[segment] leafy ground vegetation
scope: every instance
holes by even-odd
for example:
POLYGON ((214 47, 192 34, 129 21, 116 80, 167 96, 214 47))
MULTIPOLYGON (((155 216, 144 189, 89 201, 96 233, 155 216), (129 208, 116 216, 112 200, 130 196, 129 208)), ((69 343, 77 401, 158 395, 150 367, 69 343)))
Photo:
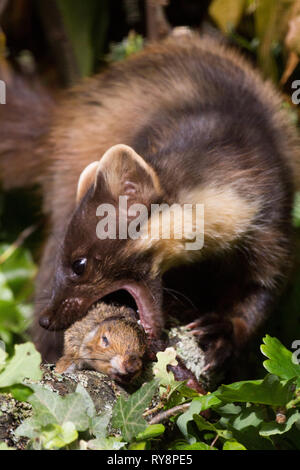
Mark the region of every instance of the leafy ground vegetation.
MULTIPOLYGON (((0 398, 8 396, 24 404, 28 415, 15 430, 16 438, 24 439, 28 449, 139 449, 213 450, 300 449, 300 367, 294 340, 300 340, 300 193, 296 194, 294 210, 295 246, 295 266, 289 283, 270 320, 265 326, 263 344, 254 343, 250 352, 249 368, 244 372, 250 379, 221 386, 204 397, 187 388, 184 383, 175 382, 172 373, 167 371, 167 365, 175 362, 173 349, 158 354, 157 362, 153 364, 153 380, 145 384, 129 397, 120 395, 111 412, 98 414, 89 393, 79 384, 75 392, 62 396, 41 384, 40 356, 30 341, 28 330, 32 317, 32 303, 33 283, 37 268, 40 242, 43 238, 40 227, 41 219, 30 195, 23 193, 0 194, 0 398)), ((32 11, 32 2, 15 0, 0 20, 0 60, 16 62, 21 69, 37 68, 41 77, 54 91, 106 66, 108 62, 122 60, 141 49, 151 32, 142 28, 146 21, 139 9, 137 1, 125 2, 127 6, 118 16, 111 6, 115 2, 91 0, 83 2, 67 0, 52 1, 57 6, 65 39, 65 48, 58 47, 50 41, 54 31, 52 25, 44 19, 50 17, 47 7, 40 7, 40 11, 32 11), (68 71, 63 68, 64 62, 69 64, 68 71)), ((299 127, 299 107, 291 102, 293 81, 300 79, 300 0, 214 0, 200 3, 209 5, 209 28, 214 27, 214 34, 224 34, 229 43, 240 49, 261 71, 264 77, 271 80, 282 94, 284 107, 288 109, 292 122, 299 127)), ((184 23, 196 27, 197 15, 182 11, 177 15, 167 9, 167 18, 173 26, 178 25, 177 16, 184 18, 184 23)), ((12 449, 3 440, 0 444, 2 450, 12 449)), ((0 406, 0 420, 6 409, 0 406)))
MULTIPOLYGON (((80 383, 74 392, 63 397, 37 382, 42 377, 39 354, 30 342, 15 346, 14 354, 10 358, 0 349, 0 393, 10 394, 16 399, 28 402, 30 414, 14 431, 15 438, 27 438, 27 448, 37 450, 79 449, 84 450, 132 450, 157 449, 180 450, 249 450, 300 449, 300 366, 294 356, 277 339, 266 335, 261 346, 261 353, 268 358, 262 363, 268 373, 263 379, 237 382, 229 385, 222 385, 215 391, 203 396, 186 387, 184 382, 175 381, 172 372, 168 372, 167 365, 174 364, 176 353, 172 348, 157 354, 157 361, 153 365, 153 380, 146 383, 128 398, 120 394, 111 412, 97 413, 92 398, 80 383)), ((14 449, 3 442, 0 446, 2 450, 14 449)))

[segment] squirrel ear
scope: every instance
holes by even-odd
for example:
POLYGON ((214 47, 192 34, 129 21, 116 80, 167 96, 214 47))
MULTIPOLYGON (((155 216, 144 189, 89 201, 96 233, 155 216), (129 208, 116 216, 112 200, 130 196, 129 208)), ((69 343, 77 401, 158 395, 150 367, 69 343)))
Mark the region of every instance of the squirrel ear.
POLYGON ((80 201, 86 193, 95 180, 96 175, 99 164, 99 160, 94 162, 90 163, 82 172, 79 178, 78 184, 77 187, 76 202, 79 203, 80 201))
POLYGON ((100 160, 97 172, 95 184, 95 191, 97 188, 97 184, 101 184, 104 180, 113 197, 117 198, 123 195, 141 202, 145 202, 150 200, 161 193, 161 189, 158 176, 153 168, 139 155, 130 147, 126 145, 120 144, 112 147, 106 152, 100 160))

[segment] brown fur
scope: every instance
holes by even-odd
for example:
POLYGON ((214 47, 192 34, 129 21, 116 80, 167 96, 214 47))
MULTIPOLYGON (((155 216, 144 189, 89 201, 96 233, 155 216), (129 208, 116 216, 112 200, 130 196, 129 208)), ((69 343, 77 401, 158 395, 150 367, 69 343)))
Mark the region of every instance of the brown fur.
POLYGON ((58 373, 69 372, 86 367, 91 368, 108 375, 117 380, 122 381, 127 380, 137 375, 141 372, 143 364, 143 359, 146 349, 146 337, 141 327, 139 327, 135 320, 134 313, 131 309, 99 303, 91 308, 86 317, 81 320, 76 322, 66 331, 64 336, 65 342, 63 357, 57 363, 56 370, 58 373), (109 342, 107 346, 103 341, 103 336, 109 342))
POLYGON ((44 182, 49 163, 47 154, 45 150, 47 146, 46 137, 48 133, 54 107, 53 99, 41 84, 33 77, 28 78, 17 75, 0 63, 0 79, 5 81, 7 93, 6 104, 0 106, 0 166, 1 184, 4 190, 20 187, 31 186, 44 182))
MULTIPOLYGON (((159 338, 168 310, 163 287, 175 287, 193 299, 196 308, 193 315, 202 319, 194 331, 212 347, 212 361, 238 345, 245 344, 269 312, 291 265, 291 211, 295 170, 299 162, 299 145, 277 94, 239 54, 209 39, 187 38, 174 38, 152 46, 123 63, 115 64, 103 74, 86 80, 72 91, 58 107, 47 140, 47 169, 41 173, 45 198, 45 211, 51 215, 52 231, 43 258, 37 286, 37 315, 41 313, 44 302, 44 325, 54 329, 65 328, 86 314, 91 304, 111 291, 124 288, 133 295, 139 307, 142 322, 149 336, 159 338), (133 152, 139 156, 135 163, 143 161, 143 165, 129 166, 129 191, 132 202, 139 202, 140 194, 147 207, 154 203, 180 204, 191 201, 203 202, 207 210, 205 231, 207 235, 203 250, 187 257, 180 242, 150 244, 129 240, 97 240, 95 210, 102 201, 116 205, 117 192, 126 189, 123 170, 106 162, 106 168, 89 176, 79 191, 79 203, 76 208, 76 195, 78 179, 86 167, 106 153, 111 147, 121 143, 131 147, 126 158, 129 163, 133 152), (74 278, 71 268, 73 260, 84 255, 89 259, 87 271, 80 279, 74 278), (215 338, 226 335, 225 343, 215 338), (63 243, 60 249, 57 244, 57 238, 63 243)), ((44 350, 49 341, 40 346, 44 350)))

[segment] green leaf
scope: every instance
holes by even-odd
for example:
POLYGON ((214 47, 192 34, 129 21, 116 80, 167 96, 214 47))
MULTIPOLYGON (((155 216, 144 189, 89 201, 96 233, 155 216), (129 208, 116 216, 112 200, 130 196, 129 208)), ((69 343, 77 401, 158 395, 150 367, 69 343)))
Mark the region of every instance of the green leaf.
POLYGON ((76 388, 75 392, 81 395, 85 403, 85 407, 87 415, 91 418, 92 418, 96 416, 96 411, 94 403, 92 399, 86 389, 80 384, 78 384, 76 388))
POLYGON ((278 78, 278 70, 276 62, 276 57, 274 53, 275 46, 279 44, 283 40, 286 33, 289 19, 289 14, 293 5, 293 1, 281 0, 265 0, 257 2, 254 18, 255 24, 255 36, 259 39, 258 59, 258 63, 265 76, 271 78, 276 82, 278 78))
POLYGON ((295 200, 293 210, 293 222, 295 227, 300 227, 300 192, 297 192, 295 198, 295 200))
POLYGON ((264 361, 263 364, 266 370, 272 374, 276 375, 282 379, 287 380, 291 379, 296 378, 298 387, 300 387, 300 365, 293 362, 293 356, 291 352, 286 348, 282 344, 279 340, 268 335, 263 338, 264 345, 261 345, 261 352, 270 359, 264 361))
POLYGON ((230 32, 232 29, 237 27, 240 21, 244 11, 247 4, 247 0, 214 0, 211 5, 209 12, 211 16, 221 30, 226 33, 230 32))
POLYGON ((19 401, 23 401, 23 402, 27 401, 29 397, 32 394, 32 390, 28 387, 24 385, 20 384, 16 384, 8 387, 7 388, 3 388, 1 389, 1 393, 10 393, 13 397, 15 399, 19 401))
POLYGON ((109 437, 107 438, 100 438, 88 441, 88 442, 81 441, 80 443, 80 447, 83 451, 83 449, 98 450, 119 450, 125 446, 126 444, 125 442, 121 442, 121 438, 113 437, 109 437))
POLYGON ((154 380, 145 384, 136 392, 126 399, 122 396, 119 397, 113 409, 112 426, 121 430, 124 438, 129 443, 133 438, 146 429, 147 424, 142 415, 145 409, 149 404, 157 388, 158 384, 158 380, 154 380))
POLYGON ((233 439, 226 441, 223 446, 223 450, 247 450, 245 446, 244 446, 240 443, 233 439))
POLYGON ((155 378, 159 380, 160 385, 167 386, 173 385, 175 381, 173 372, 167 370, 167 366, 170 365, 176 366, 178 363, 176 359, 176 353, 175 349, 170 347, 164 351, 156 353, 157 361, 153 365, 153 373, 155 378))
POLYGON ((102 438, 106 437, 108 425, 111 419, 111 412, 106 411, 108 412, 102 412, 101 415, 91 418, 91 421, 89 427, 90 433, 97 438, 102 438))
MULTIPOLYGON (((34 263, 31 255, 29 251, 23 248, 17 248, 13 253, 4 263, 0 265, 0 271, 3 275, 7 284, 14 294, 14 296, 19 296, 24 287, 24 284, 31 280, 31 290, 28 292, 30 293, 33 287, 33 279, 36 273, 36 267, 34 263)), ((0 254, 9 248, 9 245, 1 245, 0 254)))
POLYGON ((137 441, 143 441, 148 439, 152 439, 157 437, 164 433, 165 429, 164 425, 162 424, 153 424, 155 425, 150 425, 142 432, 137 435, 136 438, 137 441))
POLYGON ((42 377, 42 372, 40 368, 41 358, 40 354, 36 350, 32 343, 29 342, 24 344, 15 346, 15 351, 14 355, 7 363, 4 369, 0 374, 0 388, 7 387, 13 385, 22 383, 25 378, 36 380, 40 380, 42 377))
POLYGON ((246 447, 247 450, 275 450, 274 445, 270 438, 261 436, 260 437, 258 429, 251 426, 240 431, 232 429, 233 438, 246 447))
POLYGON ((188 410, 184 413, 179 416, 176 423, 183 435, 188 439, 196 440, 195 438, 189 434, 188 427, 188 423, 194 420, 194 415, 199 413, 214 406, 218 406, 221 402, 213 393, 209 393, 209 394, 197 397, 192 401, 190 406, 188 410))
POLYGON ((0 270, 0 299, 3 301, 12 301, 14 297, 13 298, 13 293, 11 289, 9 287, 7 283, 7 281, 3 273, 0 270))
POLYGON ((97 1, 99 0, 89 0, 89 2, 75 2, 72 0, 60 0, 57 4, 62 14, 68 38, 72 44, 81 76, 89 75, 93 72, 96 59, 99 58, 103 50, 108 22, 108 13, 109 9, 107 0, 97 1))
POLYGON ((184 413, 179 416, 176 422, 177 425, 181 432, 186 438, 195 442, 196 438, 190 435, 188 428, 188 423, 194 420, 194 414, 199 413, 201 412, 202 408, 202 401, 197 398, 195 398, 191 403, 189 409, 184 413))
POLYGON ((237 416, 230 420, 230 426, 236 430, 242 430, 251 426, 256 427, 254 428, 259 428, 264 421, 265 417, 265 412, 263 408, 255 405, 243 409, 237 416))
MULTIPOLYGON (((269 436, 277 434, 283 434, 289 431, 295 423, 299 423, 300 425, 300 413, 298 410, 288 411, 286 422, 281 424, 277 423, 275 420, 271 422, 263 423, 259 432, 261 436, 269 436)), ((300 434, 299 437, 300 439, 300 434)))
POLYGON ((4 442, 0 442, 0 451, 7 451, 16 450, 15 448, 7 446, 8 445, 4 442))
POLYGON ((217 434, 217 435, 226 439, 231 439, 232 435, 231 431, 221 429, 216 427, 215 425, 206 420, 200 415, 194 415, 194 420, 196 424, 199 431, 211 431, 217 434))
POLYGON ((131 31, 128 36, 121 42, 116 44, 112 43, 110 46, 110 51, 106 59, 110 62, 122 61, 131 55, 143 49, 144 45, 144 40, 141 35, 137 34, 133 31, 131 31))
MULTIPOLYGON (((38 384, 34 384, 29 386, 34 392, 28 399, 32 406, 33 410, 34 425, 36 426, 37 424, 41 427, 45 427, 51 424, 57 424, 62 426, 67 422, 72 422, 75 426, 76 430, 81 431, 88 429, 89 423, 89 418, 87 411, 85 399, 78 393, 73 393, 62 397, 38 384)), ((21 427, 17 428, 18 435, 25 430, 21 427)), ((23 424, 27 421, 26 419, 23 424)))
POLYGON ((203 442, 196 442, 192 444, 185 443, 181 441, 177 441, 179 442, 173 444, 169 449, 172 450, 218 450, 214 447, 211 447, 211 446, 203 442))
POLYGON ((0 372, 4 369, 6 363, 7 355, 6 351, 1 347, 3 345, 0 345, 0 372))
POLYGON ((19 426, 18 426, 14 432, 17 437, 27 437, 31 439, 38 438, 41 434, 42 430, 42 426, 39 420, 34 417, 33 417, 25 419, 19 426))
POLYGON ((49 425, 44 429, 42 431, 40 438, 43 448, 47 450, 59 449, 62 448, 76 440, 78 438, 78 434, 73 423, 71 422, 65 422, 62 426, 53 424, 49 425))
POLYGON ((142 442, 134 442, 130 444, 129 449, 130 450, 150 450, 151 447, 149 442, 145 441, 140 441, 142 442))
POLYGON ((286 383, 282 383, 276 375, 267 375, 263 380, 243 381, 234 383, 230 385, 222 385, 215 393, 220 400, 230 402, 247 402, 263 404, 275 406, 283 406, 290 401, 293 395, 293 385, 290 381, 286 383))

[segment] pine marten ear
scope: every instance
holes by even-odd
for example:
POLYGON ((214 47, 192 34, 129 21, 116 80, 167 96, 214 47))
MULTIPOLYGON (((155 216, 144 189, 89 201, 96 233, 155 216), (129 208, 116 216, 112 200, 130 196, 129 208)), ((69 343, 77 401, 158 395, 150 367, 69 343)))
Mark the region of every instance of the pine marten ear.
POLYGON ((130 147, 122 144, 111 147, 100 160, 96 175, 95 190, 97 190, 97 185, 101 185, 104 181, 112 196, 117 199, 120 196, 128 196, 129 199, 145 203, 156 198, 161 193, 161 189, 158 176, 152 167, 139 155, 130 147))
POLYGON ((92 185, 94 183, 97 171, 99 165, 99 161, 95 161, 88 165, 82 172, 79 178, 77 189, 76 199, 77 203, 81 200, 88 190, 92 185))
POLYGON ((155 199, 161 192, 159 179, 154 170, 148 163, 130 147, 122 144, 111 147, 103 156, 99 162, 93 162, 86 167, 81 174, 78 183, 76 200, 79 202, 93 184, 95 191, 105 183, 112 196, 117 199, 120 196, 128 196, 129 199, 144 202, 155 199))

